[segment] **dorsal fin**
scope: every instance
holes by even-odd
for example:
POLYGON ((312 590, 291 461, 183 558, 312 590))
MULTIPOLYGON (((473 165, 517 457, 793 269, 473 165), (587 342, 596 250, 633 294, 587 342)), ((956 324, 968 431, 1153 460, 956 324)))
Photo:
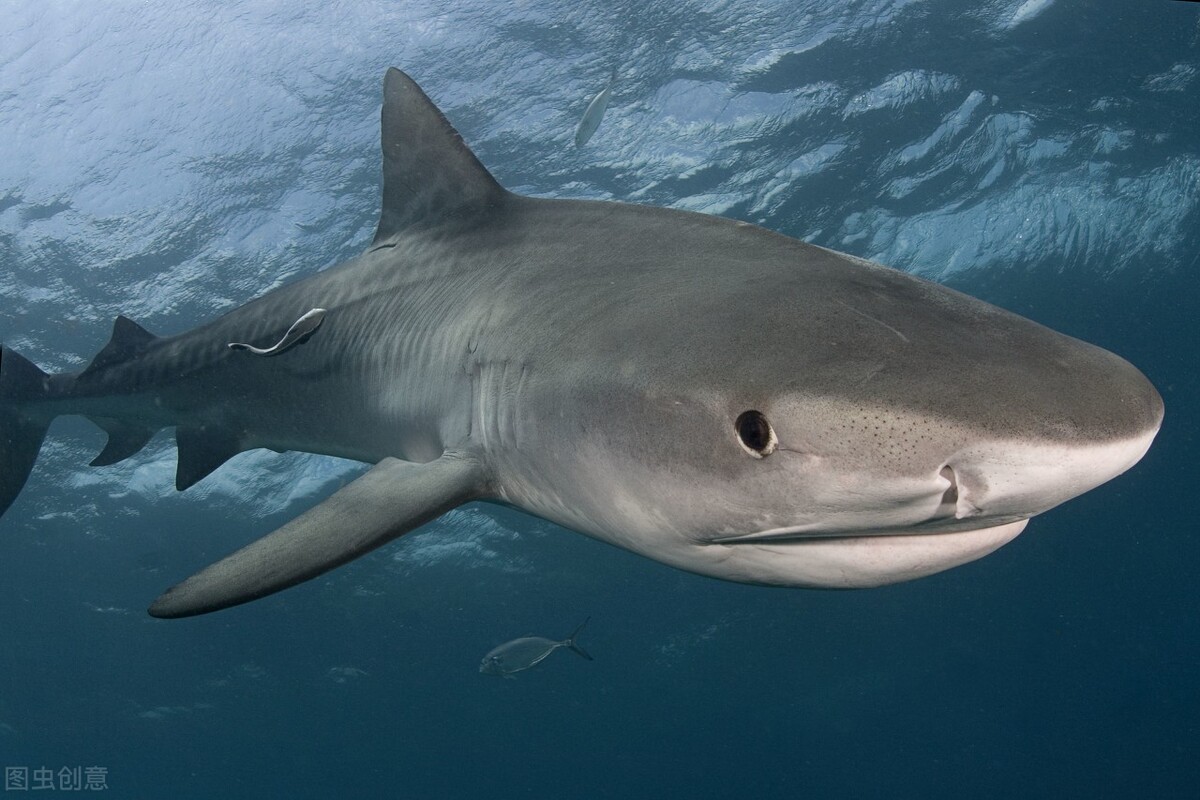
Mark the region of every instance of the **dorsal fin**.
POLYGON ((104 348, 100 350, 87 367, 81 374, 85 376, 93 372, 131 359, 146 349, 146 348, 158 338, 125 316, 118 316, 114 322, 112 334, 109 341, 104 348))
POLYGON ((411 227, 432 227, 445 224, 471 224, 502 203, 507 193, 476 158, 444 116, 411 78, 395 68, 390 68, 385 75, 383 108, 381 114, 383 169, 382 209, 374 244, 378 244, 411 227))

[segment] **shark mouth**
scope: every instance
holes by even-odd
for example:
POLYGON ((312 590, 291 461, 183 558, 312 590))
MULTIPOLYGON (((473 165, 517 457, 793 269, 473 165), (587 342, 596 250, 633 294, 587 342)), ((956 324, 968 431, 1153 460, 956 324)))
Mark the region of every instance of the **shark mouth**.
POLYGON ((775 528, 730 536, 721 536, 708 540, 709 545, 780 545, 787 542, 802 542, 833 539, 876 539, 889 536, 933 536, 945 534, 960 534, 975 530, 987 530, 1011 523, 1024 521, 1034 515, 1008 515, 993 517, 978 517, 963 519, 952 517, 935 517, 925 522, 893 528, 874 528, 863 530, 840 528, 823 528, 811 523, 791 528, 775 528))
POLYGON ((1009 515, 1007 516, 969 519, 939 518, 908 526, 872 529, 866 530, 821 528, 810 524, 793 527, 776 528, 757 532, 708 539, 708 543, 726 545, 749 544, 780 544, 821 540, 914 536, 927 536, 986 530, 1029 519, 1030 515, 1009 515))
POLYGON ((973 527, 922 533, 911 528, 881 531, 828 533, 771 531, 725 539, 716 559, 709 564, 709 574, 742 582, 781 586, 835 589, 868 588, 906 581, 932 574, 973 561, 994 551, 1020 534, 1026 526, 1026 518, 1000 524, 975 519, 973 527))
POLYGON ((827 523, 811 522, 795 526, 768 529, 744 534, 737 534, 709 539, 707 543, 728 545, 745 544, 779 544, 820 540, 933 535, 985 530, 1028 519, 1032 514, 1012 514, 985 516, 983 511, 971 501, 971 492, 960 484, 959 478, 952 466, 946 464, 938 474, 946 483, 939 506, 929 519, 908 524, 848 528, 844 526, 831 526, 827 523))

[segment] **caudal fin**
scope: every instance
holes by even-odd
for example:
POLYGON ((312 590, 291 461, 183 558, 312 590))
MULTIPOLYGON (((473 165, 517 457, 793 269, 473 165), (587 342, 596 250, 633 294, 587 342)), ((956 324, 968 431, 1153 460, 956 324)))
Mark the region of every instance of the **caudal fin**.
POLYGON ((33 363, 11 349, 0 345, 0 516, 8 509, 23 488, 35 463, 51 419, 28 413, 25 409, 28 401, 44 396, 48 391, 49 376, 33 363))
POLYGON ((590 661, 595 659, 586 651, 576 643, 576 638, 590 620, 590 616, 574 630, 565 642, 565 645, 571 650, 583 658, 590 661))

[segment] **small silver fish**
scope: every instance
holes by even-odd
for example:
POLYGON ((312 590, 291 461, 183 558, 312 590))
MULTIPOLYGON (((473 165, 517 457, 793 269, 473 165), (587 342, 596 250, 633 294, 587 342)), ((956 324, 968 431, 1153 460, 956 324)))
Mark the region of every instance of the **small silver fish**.
POLYGON ((576 132, 574 142, 577 148, 581 147, 587 143, 599 126, 608 105, 613 86, 613 80, 610 80, 608 86, 596 95, 591 101, 581 119, 576 132))
POLYGON ((507 676, 534 667, 559 648, 567 648, 589 661, 594 659, 574 641, 590 619, 589 617, 573 631, 569 637, 562 641, 555 641, 544 637, 530 636, 522 637, 497 646, 484 657, 478 670, 484 674, 507 676))
POLYGON ((231 342, 227 344, 230 349, 244 350, 260 356, 273 356, 282 353, 303 341, 319 328, 327 311, 322 308, 313 308, 295 321, 277 344, 268 348, 258 348, 247 343, 231 342))

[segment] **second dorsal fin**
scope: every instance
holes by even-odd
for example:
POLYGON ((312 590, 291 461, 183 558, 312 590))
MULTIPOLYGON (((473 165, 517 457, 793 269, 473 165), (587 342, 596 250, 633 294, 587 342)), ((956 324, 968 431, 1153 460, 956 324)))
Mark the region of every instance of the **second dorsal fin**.
POLYGON ((81 374, 81 377, 97 372, 105 368, 131 359, 146 349, 158 338, 125 316, 118 316, 114 322, 111 338, 104 348, 100 350, 81 374))
POLYGON ((499 206, 508 194, 477 159, 443 115, 413 80, 397 69, 391 67, 385 75, 381 128, 383 167, 382 209, 374 243, 378 244, 409 228, 460 224, 470 225, 499 206))

